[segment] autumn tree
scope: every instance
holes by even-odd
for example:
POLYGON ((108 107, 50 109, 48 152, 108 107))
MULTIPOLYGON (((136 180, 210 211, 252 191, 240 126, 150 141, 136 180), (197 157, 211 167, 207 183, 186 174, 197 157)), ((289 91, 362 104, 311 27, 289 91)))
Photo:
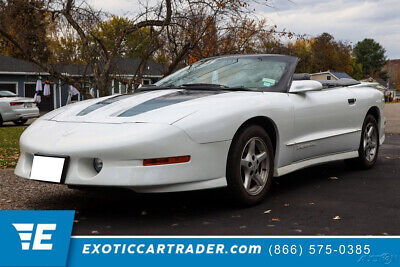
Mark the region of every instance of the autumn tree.
POLYGON ((41 61, 45 61, 49 58, 50 52, 47 46, 48 37, 47 30, 51 22, 50 14, 49 14, 41 10, 44 6, 43 1, 37 0, 28 1, 24 0, 13 0, 9 1, 0 1, 0 53, 6 55, 22 59, 23 58, 34 56, 41 61))
MULTIPOLYGON (((155 54, 158 61, 165 63, 168 67, 166 74, 172 73, 178 68, 206 57, 226 54, 243 53, 250 53, 258 50, 251 46, 260 40, 256 38, 260 30, 267 30, 262 27, 267 25, 257 22, 250 4, 259 1, 227 0, 209 0, 205 1, 189 0, 180 0, 181 7, 162 35, 163 45, 155 54)), ((264 1, 265 4, 270 1, 264 1)))
MULTIPOLYGON (((172 0, 158 1, 151 7, 146 8, 145 13, 139 14, 134 18, 126 21, 127 26, 121 22, 121 28, 116 31, 113 40, 107 39, 103 33, 112 34, 106 30, 108 25, 102 23, 108 15, 100 11, 92 9, 90 5, 83 1, 76 2, 72 0, 1 0, 0 5, 0 36, 15 47, 24 59, 34 63, 45 71, 67 83, 74 84, 85 95, 89 97, 89 92, 83 87, 79 81, 70 76, 62 74, 49 59, 51 54, 51 45, 46 41, 48 37, 46 31, 47 27, 42 27, 38 20, 31 20, 31 17, 50 18, 59 30, 60 38, 62 31, 67 31, 66 37, 78 42, 72 46, 80 49, 79 54, 94 76, 94 87, 99 90, 101 96, 108 94, 111 77, 111 70, 113 59, 120 54, 129 35, 146 28, 153 27, 163 28, 170 23, 172 15, 172 0), (43 35, 36 34, 40 31, 31 31, 37 28, 42 28, 43 35)), ((63 51, 67 51, 68 45, 57 47, 63 51)))
POLYGON ((375 40, 366 38, 362 41, 358 42, 353 49, 356 60, 358 63, 362 64, 364 77, 370 77, 385 76, 385 73, 381 71, 383 66, 385 65, 387 61, 386 55, 386 50, 377 42, 375 40))
MULTIPOLYGON (((88 71, 95 78, 90 80, 92 86, 99 90, 101 96, 109 93, 110 82, 115 76, 112 70, 113 60, 117 57, 137 57, 141 60, 135 76, 127 82, 134 85, 138 84, 147 60, 154 58, 168 65, 167 74, 174 71, 183 64, 187 64, 189 55, 195 60, 208 56, 218 54, 217 43, 230 32, 228 22, 242 18, 253 13, 249 3, 257 1, 233 0, 157 0, 149 2, 138 2, 142 7, 134 17, 117 17, 102 11, 93 9, 86 1, 70 0, 0 0, 0 42, 4 43, 3 47, 13 46, 13 51, 21 58, 26 59, 65 83, 74 84, 82 94, 89 96, 89 92, 81 84, 82 80, 66 75, 55 67, 55 63, 76 63, 85 64, 88 71)), ((248 42, 244 42, 241 46, 251 47, 248 42)))
POLYGON ((288 46, 288 54, 298 57, 300 60, 296 70, 297 72, 312 73, 329 70, 334 71, 345 72, 357 80, 362 78, 361 64, 356 62, 355 58, 352 55, 352 47, 347 43, 339 40, 335 40, 333 36, 327 33, 324 33, 316 37, 308 38, 302 37, 293 42, 289 42, 288 46))

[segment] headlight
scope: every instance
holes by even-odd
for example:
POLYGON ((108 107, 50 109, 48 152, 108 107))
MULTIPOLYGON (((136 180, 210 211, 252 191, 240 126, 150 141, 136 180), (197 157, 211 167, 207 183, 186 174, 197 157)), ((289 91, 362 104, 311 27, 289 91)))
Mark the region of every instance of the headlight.
POLYGON ((99 173, 101 170, 103 166, 103 163, 101 159, 97 158, 96 157, 93 161, 93 166, 97 173, 99 173))

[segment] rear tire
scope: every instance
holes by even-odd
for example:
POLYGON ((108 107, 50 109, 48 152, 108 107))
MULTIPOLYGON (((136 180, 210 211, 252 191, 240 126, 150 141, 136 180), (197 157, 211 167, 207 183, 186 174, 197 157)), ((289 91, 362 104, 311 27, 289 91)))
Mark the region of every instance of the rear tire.
POLYGON ((26 119, 18 119, 20 120, 13 121, 14 124, 20 126, 24 125, 28 120, 26 119))
POLYGON ((346 164, 352 167, 355 167, 363 169, 369 169, 373 167, 377 161, 379 149, 379 131, 378 124, 375 118, 371 115, 367 115, 365 119, 363 124, 361 136, 360 143, 358 151, 358 158, 346 161, 346 164))
POLYGON ((0 113, 0 127, 1 127, 3 123, 3 119, 0 113))
POLYGON ((272 143, 266 131, 261 127, 257 125, 252 125, 240 130, 235 136, 232 142, 229 152, 226 172, 227 176, 228 189, 237 203, 243 206, 249 206, 257 204, 265 198, 272 182, 274 167, 274 157, 272 143))

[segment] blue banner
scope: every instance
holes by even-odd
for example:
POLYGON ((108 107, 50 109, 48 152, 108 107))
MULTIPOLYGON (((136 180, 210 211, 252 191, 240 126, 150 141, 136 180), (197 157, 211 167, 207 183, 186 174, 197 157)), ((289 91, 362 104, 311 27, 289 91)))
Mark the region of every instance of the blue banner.
POLYGON ((154 238, 145 238, 141 237, 131 238, 106 237, 106 238, 75 237, 72 240, 68 266, 92 265, 101 266, 116 266, 130 264, 144 266, 191 266, 245 266, 249 264, 259 266, 334 266, 391 265, 396 266, 400 265, 399 257, 400 253, 400 238, 354 238, 304 237, 300 238, 292 237, 237 237, 227 238, 221 237, 211 238, 207 237, 203 238, 199 237, 187 238, 178 237, 168 238, 164 237, 154 238))

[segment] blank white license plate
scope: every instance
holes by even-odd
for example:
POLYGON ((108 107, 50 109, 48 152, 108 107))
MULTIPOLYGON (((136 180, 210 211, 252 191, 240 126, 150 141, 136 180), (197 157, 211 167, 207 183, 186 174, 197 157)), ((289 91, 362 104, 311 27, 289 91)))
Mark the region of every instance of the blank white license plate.
POLYGON ((32 103, 25 103, 24 106, 26 108, 31 108, 32 107, 32 103))
POLYGON ((33 161, 30 179, 42 181, 60 183, 61 181, 66 161, 66 158, 53 157, 39 156, 35 155, 33 161))

